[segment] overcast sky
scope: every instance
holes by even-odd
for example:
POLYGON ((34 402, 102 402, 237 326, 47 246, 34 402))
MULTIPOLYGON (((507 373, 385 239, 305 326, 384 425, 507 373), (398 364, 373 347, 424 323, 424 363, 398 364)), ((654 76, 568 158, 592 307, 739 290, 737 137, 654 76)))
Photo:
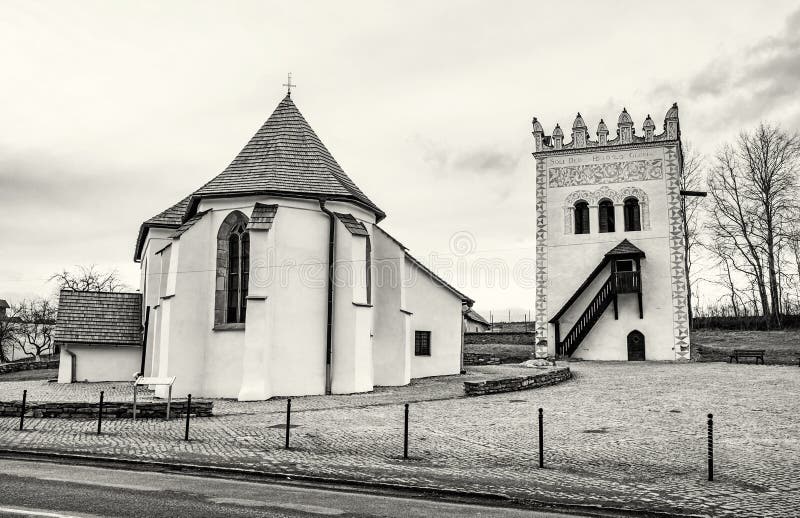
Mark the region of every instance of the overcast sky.
MULTIPOLYGON (((347 173, 389 215, 382 225, 425 261, 458 260, 465 233, 470 262, 477 258, 500 259, 512 268, 534 254, 534 169, 530 121, 535 114, 549 133, 557 121, 566 129, 580 110, 593 133, 601 116, 612 123, 625 105, 639 128, 649 112, 659 128, 670 103, 679 101, 683 136, 704 154, 712 154, 720 143, 765 118, 796 129, 800 124, 800 7, 797 2, 771 1, 768 9, 758 2, 456 2, 314 2, 0 1, 0 299, 52 294, 47 277, 63 267, 93 263, 105 269, 117 269, 132 289, 138 288, 133 246, 140 223, 181 199, 224 169, 285 95, 286 72, 291 71, 298 86, 292 98, 347 173)), ((460 287, 477 300, 478 310, 518 313, 533 307, 534 286, 509 279, 508 285, 491 287, 473 280, 460 287)))

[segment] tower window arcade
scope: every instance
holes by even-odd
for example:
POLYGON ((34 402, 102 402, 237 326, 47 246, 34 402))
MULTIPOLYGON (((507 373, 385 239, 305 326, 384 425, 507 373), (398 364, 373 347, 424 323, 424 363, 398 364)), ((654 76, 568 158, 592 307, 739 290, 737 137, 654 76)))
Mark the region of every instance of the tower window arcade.
POLYGON ((589 228, 590 224, 589 207, 588 203, 583 200, 578 200, 574 206, 574 216, 575 234, 589 234, 590 230, 589 228))

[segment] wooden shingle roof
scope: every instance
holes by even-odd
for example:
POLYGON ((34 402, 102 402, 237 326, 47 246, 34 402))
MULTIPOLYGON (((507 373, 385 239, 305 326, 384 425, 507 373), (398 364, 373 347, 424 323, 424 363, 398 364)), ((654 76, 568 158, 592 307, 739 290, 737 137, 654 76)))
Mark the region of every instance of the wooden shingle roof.
POLYGON ((632 256, 630 257, 645 257, 645 253, 640 249, 631 243, 628 239, 625 239, 617 245, 604 255, 607 257, 632 256))
POLYGON ((374 212, 378 220, 385 218, 385 213, 366 196, 347 175, 318 137, 298 109, 288 94, 279 104, 272 114, 224 171, 183 200, 143 223, 140 229, 133 258, 139 261, 148 228, 155 227, 177 228, 193 215, 201 199, 259 195, 269 195, 350 201, 374 212))
POLYGON ((180 226, 170 237, 173 239, 178 239, 187 231, 198 221, 204 217, 210 210, 205 210, 197 213, 180 226))
POLYGON ((63 290, 60 294, 54 341, 59 344, 111 345, 120 346, 142 346, 142 297, 140 293, 83 292, 63 290))
POLYGON ((341 213, 335 212, 336 217, 342 222, 347 229, 352 235, 363 236, 369 236, 369 233, 363 223, 357 220, 352 214, 346 213, 341 213))
POLYGON ((267 204, 256 203, 247 226, 247 230, 267 230, 271 229, 275 217, 278 209, 278 205, 265 205, 267 204))
POLYGON ((234 195, 250 195, 260 193, 271 193, 304 194, 316 198, 321 196, 352 200, 372 210, 382 218, 383 213, 355 184, 346 174, 321 141, 292 101, 288 94, 279 104, 273 113, 223 172, 194 193, 193 200, 205 197, 228 197, 234 195))

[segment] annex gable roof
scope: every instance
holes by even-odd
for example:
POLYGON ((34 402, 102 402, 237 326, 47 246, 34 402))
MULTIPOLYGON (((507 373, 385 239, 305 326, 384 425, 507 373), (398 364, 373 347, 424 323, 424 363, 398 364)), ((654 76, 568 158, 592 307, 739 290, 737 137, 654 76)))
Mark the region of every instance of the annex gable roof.
POLYGON ((142 346, 142 293, 96 292, 85 292, 62 290, 60 294, 54 341, 61 344, 109 345, 122 346, 142 346))

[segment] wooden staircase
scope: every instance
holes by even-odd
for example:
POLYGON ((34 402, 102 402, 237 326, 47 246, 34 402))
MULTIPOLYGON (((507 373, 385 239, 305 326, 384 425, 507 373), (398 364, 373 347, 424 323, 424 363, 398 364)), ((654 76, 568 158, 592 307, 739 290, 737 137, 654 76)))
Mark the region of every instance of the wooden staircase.
POLYGON ((616 276, 612 274, 602 286, 561 343, 557 344, 558 352, 559 356, 571 356, 591 330, 602 314, 614 299, 616 291, 616 276))

